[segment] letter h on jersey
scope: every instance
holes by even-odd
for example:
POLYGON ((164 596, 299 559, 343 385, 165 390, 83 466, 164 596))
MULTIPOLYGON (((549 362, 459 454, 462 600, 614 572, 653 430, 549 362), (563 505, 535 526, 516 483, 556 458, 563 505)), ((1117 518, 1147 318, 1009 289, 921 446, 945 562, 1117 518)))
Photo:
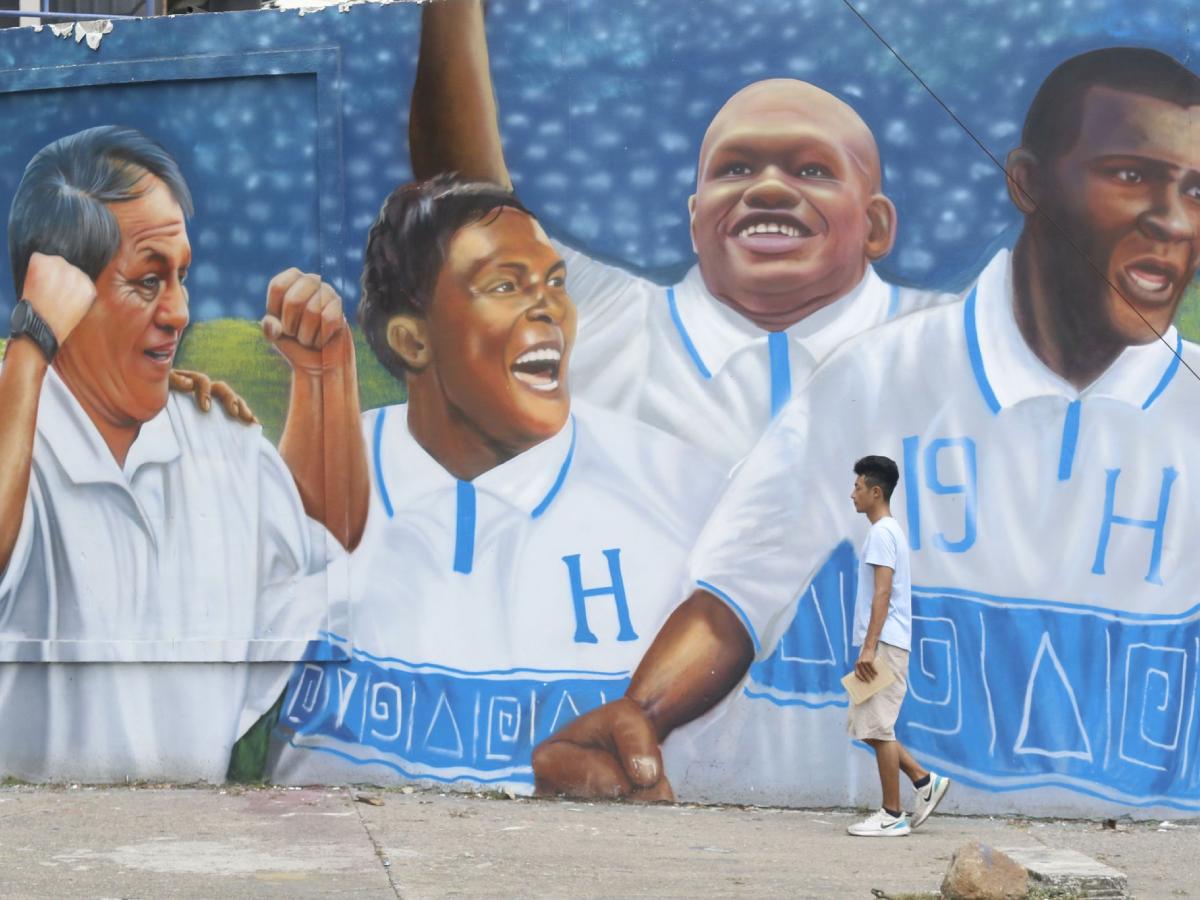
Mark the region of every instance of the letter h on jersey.
POLYGON ((1116 487, 1121 469, 1106 469, 1107 477, 1104 511, 1092 573, 1100 575, 1105 574, 1106 555, 1113 525, 1131 526, 1150 530, 1153 534, 1149 567, 1145 580, 1152 584, 1163 585, 1160 571, 1165 529, 1171 489, 1178 472, 1172 467, 1163 468, 1157 515, 1152 519, 1140 519, 1115 514, 1114 509, 1116 487))
POLYGON ((631 641, 639 639, 631 623, 627 599, 620 566, 620 549, 607 549, 602 552, 607 561, 611 582, 605 586, 585 588, 583 584, 579 553, 562 557, 569 574, 576 624, 574 641, 578 643, 598 643, 598 639, 588 626, 586 600, 591 597, 612 596, 615 606, 619 624, 618 641, 631 641))

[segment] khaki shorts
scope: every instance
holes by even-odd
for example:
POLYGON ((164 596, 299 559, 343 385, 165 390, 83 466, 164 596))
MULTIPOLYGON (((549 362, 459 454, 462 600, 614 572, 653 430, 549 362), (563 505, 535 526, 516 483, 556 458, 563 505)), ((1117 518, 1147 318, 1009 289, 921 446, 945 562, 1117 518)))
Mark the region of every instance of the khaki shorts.
POLYGON ((885 662, 897 677, 894 682, 860 704, 850 704, 848 712, 848 732, 854 739, 892 741, 896 740, 894 729, 907 689, 907 679, 909 651, 881 642, 877 646, 876 658, 885 662))

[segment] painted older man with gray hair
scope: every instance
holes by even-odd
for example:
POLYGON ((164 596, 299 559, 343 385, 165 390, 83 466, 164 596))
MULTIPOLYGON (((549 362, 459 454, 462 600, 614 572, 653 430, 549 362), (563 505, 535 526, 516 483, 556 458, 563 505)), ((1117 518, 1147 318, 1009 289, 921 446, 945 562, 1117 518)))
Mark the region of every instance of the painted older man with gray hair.
MULTIPOLYGON (((0 376, 0 721, 0 774, 32 780, 150 778, 222 781, 233 743, 277 697, 293 659, 321 622, 329 599, 322 572, 337 542, 305 513, 320 503, 321 484, 296 485, 288 466, 257 428, 221 415, 206 415, 188 399, 167 389, 171 366, 189 316, 186 277, 191 259, 186 223, 193 202, 178 165, 161 146, 135 130, 107 125, 62 138, 39 151, 25 170, 11 209, 8 237, 18 301, 0 376)), ((272 290, 334 309, 341 303, 319 279, 290 270, 272 282, 272 290)), ((298 414, 288 428, 314 426, 298 414)), ((319 470, 299 453, 301 471, 319 470)))

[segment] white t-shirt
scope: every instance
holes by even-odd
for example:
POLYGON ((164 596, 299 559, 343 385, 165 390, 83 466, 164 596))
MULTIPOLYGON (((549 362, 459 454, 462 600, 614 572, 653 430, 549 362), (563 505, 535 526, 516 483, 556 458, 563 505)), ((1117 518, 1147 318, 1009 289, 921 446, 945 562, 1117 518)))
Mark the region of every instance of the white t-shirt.
POLYGON ((17 543, 0 583, 0 727, 0 773, 30 780, 224 780, 231 747, 243 731, 277 699, 291 665, 322 621, 329 589, 323 579, 300 582, 298 576, 319 571, 336 545, 321 527, 307 518, 287 468, 260 431, 216 413, 201 413, 190 399, 171 394, 164 410, 141 428, 122 469, 71 392, 53 369, 47 373, 40 399, 30 487, 17 543))
POLYGON ((404 405, 369 411, 363 417, 364 434, 372 454, 372 498, 364 540, 348 559, 351 600, 345 631, 324 634, 325 644, 341 665, 301 665, 290 684, 272 749, 271 779, 287 783, 424 781, 500 785, 528 793, 534 787, 530 762, 532 748, 583 712, 622 695, 639 660, 686 589, 685 560, 721 482, 720 472, 692 448, 648 426, 575 402, 571 419, 559 434, 469 482, 456 480, 409 433, 404 405))
POLYGON ((887 284, 870 268, 853 291, 782 332, 768 333, 711 295, 696 265, 678 284, 667 288, 590 258, 562 244, 556 244, 567 264, 567 288, 579 311, 578 337, 570 361, 570 383, 573 396, 631 416, 681 438, 729 469, 746 455, 777 412, 820 362, 850 338, 903 314, 954 298, 887 284))
MULTIPOLYGON (((1005 250, 990 262, 966 301, 914 313, 835 353, 778 419, 735 476, 698 541, 692 562, 693 578, 730 603, 750 629, 760 653, 739 701, 759 705, 739 747, 761 790, 796 784, 794 743, 779 736, 802 732, 815 742, 842 740, 840 715, 823 718, 811 708, 846 703, 837 679, 852 666, 850 600, 864 521, 847 498, 853 460, 870 453, 890 456, 900 464, 901 478, 890 505, 906 527, 911 554, 913 620, 910 692, 898 734, 924 761, 985 788, 1009 790, 1050 784, 1077 791, 1074 808, 1096 795, 1108 802, 1163 803, 1198 810, 1195 672, 1200 661, 1200 576, 1200 484, 1195 469, 1200 443, 1200 385, 1159 342, 1127 348, 1095 382, 1080 392, 1043 366, 1021 337, 1012 308, 1010 253, 1005 250), (770 721, 770 731, 756 732, 753 720, 770 721)), ((1170 329, 1164 338, 1195 369, 1200 368, 1200 350, 1170 329)), ((737 782, 716 768, 708 790, 735 800, 737 782)), ((835 769, 824 784, 845 791, 835 769)), ((1036 808, 1037 798, 1022 794, 1023 809, 1036 808)))
POLYGON ((898 522, 890 516, 882 518, 870 527, 861 553, 854 613, 854 630, 852 642, 855 646, 861 646, 866 637, 870 621, 874 590, 874 568, 880 566, 893 570, 891 593, 887 615, 879 640, 905 650, 910 650, 911 628, 911 593, 909 552, 907 540, 898 522))

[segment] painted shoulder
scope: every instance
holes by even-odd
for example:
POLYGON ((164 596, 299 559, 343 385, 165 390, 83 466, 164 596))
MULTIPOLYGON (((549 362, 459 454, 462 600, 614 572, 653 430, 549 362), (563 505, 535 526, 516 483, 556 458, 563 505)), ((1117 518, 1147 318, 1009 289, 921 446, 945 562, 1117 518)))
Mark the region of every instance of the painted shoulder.
POLYGON ((920 311, 953 303, 964 298, 966 294, 961 294, 931 290, 909 286, 888 284, 889 290, 896 290, 898 294, 898 302, 895 309, 888 318, 889 322, 899 319, 920 311))
POLYGON ((1190 407, 1194 407, 1196 400, 1200 398, 1200 381, 1194 376, 1200 376, 1200 344, 1183 338, 1180 342, 1180 362, 1173 376, 1170 393, 1185 400, 1190 407))
POLYGON ((274 448, 265 437, 260 424, 248 424, 229 416, 215 400, 208 412, 201 410, 190 395, 172 391, 168 397, 167 410, 177 438, 186 455, 203 456, 223 455, 229 458, 253 460, 266 444, 274 452, 274 448))
POLYGON ((948 374, 945 366, 966 361, 965 301, 951 298, 936 305, 914 311, 859 334, 838 348, 813 374, 813 384, 828 381, 886 383, 924 377, 941 371, 943 377, 948 374))
POLYGON ((1200 366, 1200 344, 1186 339, 1181 339, 1181 355, 1186 363, 1194 369, 1200 366))
POLYGON ((389 456, 407 452, 405 448, 419 446, 408 429, 407 416, 407 403, 398 403, 370 409, 363 411, 360 419, 363 437, 366 444, 368 454, 374 459, 381 450, 389 456))
POLYGON ((398 403, 362 411, 360 419, 362 432, 368 454, 370 476, 373 482, 378 482, 382 475, 380 469, 383 459, 391 459, 402 453, 412 439, 407 426, 407 403, 398 403))
POLYGON ((364 410, 361 414, 360 421, 364 435, 369 443, 382 416, 385 424, 397 421, 406 421, 407 413, 407 407, 405 403, 400 403, 364 410))
POLYGON ((725 480, 725 471, 700 450, 657 428, 623 415, 573 399, 571 408, 579 429, 578 452, 590 471, 613 490, 648 503, 661 504, 690 516, 709 509, 725 480))

